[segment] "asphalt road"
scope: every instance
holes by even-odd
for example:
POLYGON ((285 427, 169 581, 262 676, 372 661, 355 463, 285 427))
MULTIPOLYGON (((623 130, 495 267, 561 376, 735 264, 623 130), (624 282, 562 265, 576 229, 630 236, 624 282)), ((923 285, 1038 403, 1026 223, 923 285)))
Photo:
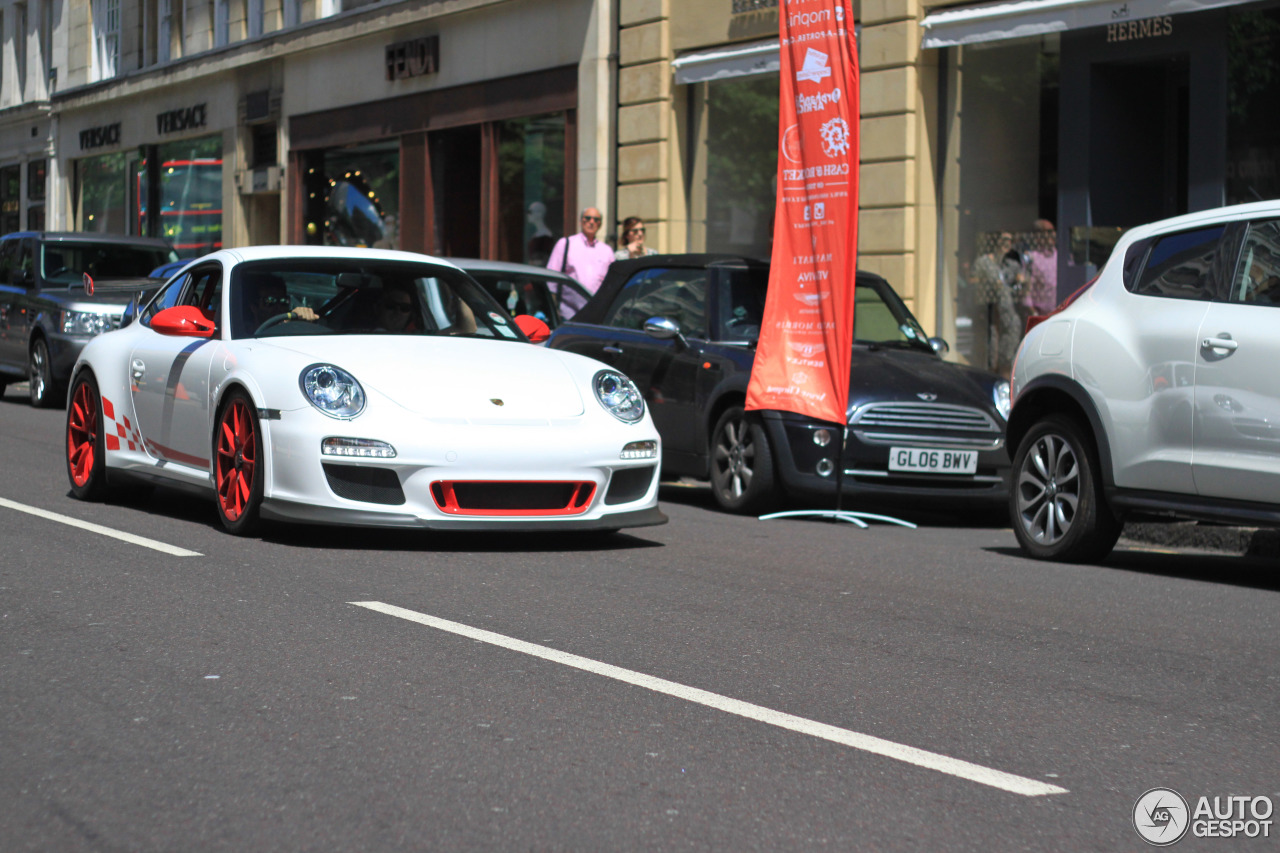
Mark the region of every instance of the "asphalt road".
MULTIPOLYGON (((1275 561, 1122 546, 1101 566, 1060 566, 1024 560, 1010 530, 925 517, 920 529, 734 517, 714 510, 705 489, 671 486, 662 493, 670 524, 611 537, 424 534, 277 526, 257 540, 223 534, 210 503, 161 489, 137 501, 88 505, 69 498, 62 457, 63 412, 31 410, 11 387, 0 403, 0 843, 3 851, 402 850, 1146 850, 1131 821, 1136 799, 1150 788, 1169 787, 1186 797, 1280 796, 1277 702, 1280 686, 1280 575, 1275 561), (32 513, 32 509, 102 526, 98 532, 32 513), (183 557, 155 549, 161 543, 197 553, 183 557)), ((1185 837, 1175 849, 1275 849, 1280 815, 1268 840, 1185 837)))

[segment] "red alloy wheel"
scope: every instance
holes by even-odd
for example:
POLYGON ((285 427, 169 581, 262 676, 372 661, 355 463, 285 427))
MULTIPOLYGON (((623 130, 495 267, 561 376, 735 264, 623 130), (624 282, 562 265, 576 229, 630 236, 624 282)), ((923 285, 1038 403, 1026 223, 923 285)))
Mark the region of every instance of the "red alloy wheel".
POLYGON ((67 449, 69 468, 73 484, 82 488, 88 484, 94 472, 95 452, 99 422, 99 406, 96 393, 88 382, 81 382, 76 389, 68 416, 67 449))
POLYGON ((234 522, 245 513, 252 495, 257 466, 254 420, 244 399, 238 398, 232 400, 224 411, 219 427, 216 470, 219 505, 227 521, 234 522))

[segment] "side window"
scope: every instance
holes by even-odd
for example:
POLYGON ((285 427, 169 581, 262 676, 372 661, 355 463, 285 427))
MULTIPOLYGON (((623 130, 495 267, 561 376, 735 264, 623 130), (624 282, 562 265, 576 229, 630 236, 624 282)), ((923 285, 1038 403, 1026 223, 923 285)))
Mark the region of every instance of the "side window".
POLYGON ((214 266, 194 270, 188 275, 193 284, 184 293, 177 304, 196 306, 209 318, 217 321, 221 306, 221 267, 214 266))
POLYGON ((629 281, 615 300, 604 320, 605 325, 640 330, 649 318, 665 317, 677 323, 686 337, 706 338, 706 299, 708 272, 704 269, 679 269, 651 268, 638 273, 629 281))
POLYGON ((1236 274, 1228 298, 1232 302, 1280 306, 1280 219, 1250 223, 1242 248, 1236 274))
POLYGON ((1131 290, 1140 295, 1199 300, 1208 300, 1214 297, 1216 290, 1215 276, 1217 248, 1225 226, 1216 226, 1197 230, 1167 235, 1159 238, 1153 243, 1140 276, 1131 290))
POLYGON ((192 279, 191 273, 187 273, 173 280, 157 294, 141 313, 140 322, 148 326, 156 313, 167 308, 182 304, 179 300, 183 293, 185 287, 192 279))
POLYGON ((767 288, 767 274, 761 271, 721 268, 716 271, 717 291, 717 324, 718 339, 725 341, 754 341, 758 339, 763 318, 765 297, 767 288))
POLYGON ((34 241, 30 238, 23 238, 21 243, 14 266, 14 283, 22 286, 33 287, 36 283, 34 279, 34 241))

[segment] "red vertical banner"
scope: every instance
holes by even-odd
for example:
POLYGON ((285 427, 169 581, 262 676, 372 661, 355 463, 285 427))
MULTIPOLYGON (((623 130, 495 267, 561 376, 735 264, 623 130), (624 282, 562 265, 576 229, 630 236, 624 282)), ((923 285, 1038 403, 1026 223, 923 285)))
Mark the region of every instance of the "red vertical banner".
POLYGON ((782 0, 780 17, 781 83, 777 201, 770 273, 763 322, 747 393, 746 408, 787 410, 843 425, 846 421, 853 328, 857 240, 859 76, 850 0, 782 0))

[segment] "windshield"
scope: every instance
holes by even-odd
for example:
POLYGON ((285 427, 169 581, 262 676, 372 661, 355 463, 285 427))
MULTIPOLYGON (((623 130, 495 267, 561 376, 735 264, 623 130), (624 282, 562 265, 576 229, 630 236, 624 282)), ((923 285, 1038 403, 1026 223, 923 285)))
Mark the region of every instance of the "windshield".
POLYGON ((856 343, 877 346, 917 347, 933 351, 926 333, 898 295, 885 282, 865 279, 857 283, 855 295, 854 336, 856 343))
POLYGON ((95 279, 147 277, 150 271, 164 263, 177 259, 176 252, 158 247, 140 246, 111 242, 97 243, 85 242, 58 241, 42 243, 40 251, 41 277, 46 283, 81 284, 83 274, 87 272, 95 279))
POLYGON ((523 314, 531 315, 543 321, 551 328, 556 328, 562 320, 558 311, 560 288, 570 289, 574 286, 556 278, 521 273, 478 270, 470 270, 469 274, 484 287, 491 296, 506 308, 507 312, 513 316, 523 314))
POLYGON ((366 334, 429 336, 453 335, 514 340, 526 340, 502 308, 471 278, 457 270, 429 264, 356 258, 284 258, 238 264, 232 272, 231 290, 232 338, 291 335, 366 334))

